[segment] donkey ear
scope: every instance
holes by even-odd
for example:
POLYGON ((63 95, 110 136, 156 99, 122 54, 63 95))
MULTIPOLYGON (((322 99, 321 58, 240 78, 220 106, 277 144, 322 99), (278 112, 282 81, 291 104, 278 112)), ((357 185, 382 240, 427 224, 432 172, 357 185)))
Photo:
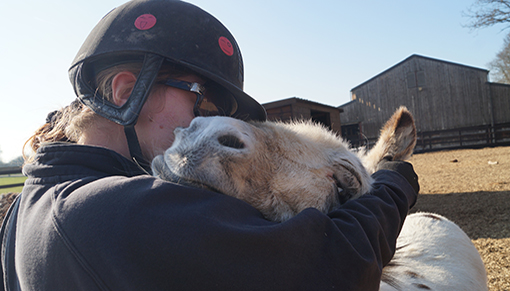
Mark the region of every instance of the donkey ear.
POLYGON ((394 160, 404 160, 409 159, 413 152, 417 138, 416 129, 413 117, 406 107, 400 107, 387 122, 381 132, 381 142, 387 143, 389 144, 388 155, 392 156, 394 160), (384 136, 386 140, 382 140, 384 136))
POLYGON ((386 123, 382 129, 378 140, 375 146, 364 158, 365 166, 374 171, 377 163, 386 157, 392 157, 393 160, 404 160, 409 159, 413 152, 417 138, 415 123, 412 115, 407 108, 402 106, 398 109, 386 123))

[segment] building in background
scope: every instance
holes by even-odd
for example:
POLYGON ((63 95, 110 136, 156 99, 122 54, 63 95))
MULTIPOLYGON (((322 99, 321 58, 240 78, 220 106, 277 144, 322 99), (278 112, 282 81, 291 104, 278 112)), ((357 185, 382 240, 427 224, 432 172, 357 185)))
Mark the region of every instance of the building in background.
POLYGON ((340 114, 343 109, 327 105, 294 97, 286 99, 263 104, 261 105, 267 110, 268 120, 275 121, 277 120, 282 121, 306 119, 305 120, 310 119, 323 125, 340 135, 341 131, 340 114))
POLYGON ((510 85, 490 83, 488 79, 488 70, 417 55, 412 55, 404 60, 351 90, 351 101, 338 107, 343 111, 341 115, 342 125, 342 136, 350 140, 353 145, 370 145, 377 139, 380 129, 398 107, 406 106, 415 117, 418 134, 417 151, 421 151, 448 148, 510 144, 510 85))

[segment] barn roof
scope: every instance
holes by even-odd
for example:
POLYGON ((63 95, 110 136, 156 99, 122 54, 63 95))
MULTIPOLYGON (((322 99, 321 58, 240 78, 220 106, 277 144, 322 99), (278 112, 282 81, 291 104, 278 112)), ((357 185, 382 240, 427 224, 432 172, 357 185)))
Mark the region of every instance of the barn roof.
POLYGON ((350 101, 349 101, 343 104, 338 106, 337 108, 342 109, 347 106, 351 105, 351 104, 356 102, 357 104, 357 101, 356 100, 352 100, 350 101))
POLYGON ((489 70, 461 64, 453 62, 441 60, 416 54, 413 54, 407 58, 391 67, 387 69, 366 81, 355 87, 351 89, 351 92, 356 89, 377 78, 383 75, 389 71, 414 58, 420 58, 433 61, 449 64, 450 65, 459 66, 476 70, 483 71, 489 74, 489 70))
POLYGON ((262 104, 262 106, 263 106, 267 109, 273 108, 296 103, 300 103, 311 104, 320 106, 324 107, 338 110, 341 109, 333 106, 304 99, 296 97, 292 97, 290 98, 284 99, 266 103, 262 104))

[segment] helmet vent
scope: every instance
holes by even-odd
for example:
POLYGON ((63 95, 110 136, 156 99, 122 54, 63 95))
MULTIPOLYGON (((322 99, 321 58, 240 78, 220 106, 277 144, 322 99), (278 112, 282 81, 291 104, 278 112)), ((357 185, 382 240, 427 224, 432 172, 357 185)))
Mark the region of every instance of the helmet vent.
POLYGON ((157 20, 155 16, 151 14, 145 14, 141 15, 136 19, 134 24, 136 28, 143 31, 143 30, 147 30, 155 26, 157 20))
POLYGON ((222 36, 218 39, 219 45, 223 52, 228 56, 232 56, 234 53, 234 49, 231 42, 226 38, 226 37, 222 36))

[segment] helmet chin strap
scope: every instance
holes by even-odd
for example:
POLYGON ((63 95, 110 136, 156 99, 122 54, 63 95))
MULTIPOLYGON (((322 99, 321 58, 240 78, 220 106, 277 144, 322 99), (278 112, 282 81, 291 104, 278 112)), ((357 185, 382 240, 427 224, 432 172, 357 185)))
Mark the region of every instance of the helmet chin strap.
POLYGON ((150 161, 147 161, 143 156, 139 141, 135 129, 139 114, 144 104, 147 99, 155 79, 164 60, 162 57, 150 54, 146 54, 142 68, 128 101, 129 103, 127 107, 123 107, 122 122, 117 122, 123 125, 131 157, 133 161, 149 174, 152 173, 150 161))
POLYGON ((142 152, 137 135, 135 129, 134 124, 130 125, 124 125, 124 131, 126 136, 129 149, 132 160, 144 170, 147 174, 151 174, 152 170, 151 169, 151 165, 143 156, 142 152))

